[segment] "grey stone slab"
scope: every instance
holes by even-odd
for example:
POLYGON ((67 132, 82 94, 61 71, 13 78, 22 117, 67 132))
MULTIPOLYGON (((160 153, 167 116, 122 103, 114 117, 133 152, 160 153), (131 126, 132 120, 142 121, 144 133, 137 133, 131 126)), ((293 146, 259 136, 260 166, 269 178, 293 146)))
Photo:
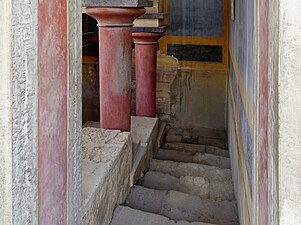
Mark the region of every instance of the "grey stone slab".
POLYGON ((190 194, 198 196, 206 199, 209 198, 209 186, 210 184, 208 179, 203 177, 182 177, 178 178, 167 174, 153 171, 149 171, 143 178, 141 181, 140 185, 151 189, 164 190, 172 190, 190 194))
POLYGON ((145 212, 135 209, 130 208, 130 207, 119 206, 115 209, 114 213, 113 218, 110 224, 111 225, 143 225, 167 225, 170 220, 166 217, 152 213, 145 212))
POLYGON ((199 144, 213 146, 221 148, 225 148, 226 146, 225 140, 223 139, 218 138, 214 138, 204 137, 202 136, 198 138, 197 143, 199 144))
POLYGON ((180 135, 167 135, 165 138, 166 142, 172 143, 177 142, 181 142, 182 140, 182 136, 180 135))
POLYGON ((152 5, 152 1, 146 0, 82 0, 82 6, 87 7, 93 7, 91 6, 100 7, 151 7, 152 5))
POLYGON ((173 150, 163 149, 159 149, 156 158, 162 160, 168 160, 178 162, 196 163, 201 164, 207 165, 214 166, 224 169, 230 169, 230 160, 229 158, 211 154, 205 153, 194 153, 177 151, 173 150))
POLYGON ((212 224, 205 223, 199 222, 194 222, 190 223, 186 221, 182 221, 176 222, 166 217, 157 214, 146 212, 128 207, 124 206, 119 206, 115 209, 114 213, 113 218, 110 224, 111 225, 214 225, 212 224))
POLYGON ((193 157, 194 153, 185 152, 181 152, 173 150, 159 149, 157 154, 156 157, 158 159, 163 160, 167 160, 179 162, 193 162, 193 157))
POLYGON ((193 157, 193 158, 192 162, 197 163, 214 166, 224 169, 230 169, 230 158, 220 156, 206 153, 202 154, 203 153, 196 153, 193 157))
POLYGON ((142 143, 148 143, 154 132, 155 132, 157 136, 158 128, 157 129, 158 124, 158 119, 156 118, 144 117, 135 116, 131 117, 131 131, 132 139, 134 143, 139 143, 140 140, 142 145, 142 143))
POLYGON ((228 157, 229 159, 230 155, 228 150, 227 150, 212 146, 206 146, 206 153, 212 154, 224 157, 228 157))
POLYGON ((235 201, 216 201, 204 199, 191 195, 175 191, 167 191, 150 189, 138 186, 137 185, 129 195, 126 201, 126 205, 133 208, 165 216, 175 221, 201 222, 228 225, 237 224, 237 210, 235 201))
POLYGON ((179 151, 195 153, 205 153, 206 151, 206 146, 204 145, 199 145, 183 143, 164 143, 163 146, 164 149, 170 149, 179 151))
POLYGON ((185 163, 169 161, 153 159, 150 166, 150 170, 159 172, 163 173, 167 173, 171 175, 176 177, 187 176, 196 176, 196 177, 200 176, 208 178, 211 181, 231 181, 231 170, 229 169, 221 169, 217 167, 199 164, 193 163, 185 163))
POLYGON ((233 200, 234 198, 233 184, 230 182, 211 181, 205 177, 186 176, 182 176, 178 178, 171 175, 153 171, 149 171, 141 180, 139 184, 145 187, 153 189, 162 190, 172 190, 181 192, 197 196, 205 199, 226 200, 233 200))
POLYGON ((158 138, 157 142, 158 140, 158 146, 157 146, 159 149, 164 142, 164 139, 166 131, 166 122, 161 122, 159 128, 158 134, 158 138))

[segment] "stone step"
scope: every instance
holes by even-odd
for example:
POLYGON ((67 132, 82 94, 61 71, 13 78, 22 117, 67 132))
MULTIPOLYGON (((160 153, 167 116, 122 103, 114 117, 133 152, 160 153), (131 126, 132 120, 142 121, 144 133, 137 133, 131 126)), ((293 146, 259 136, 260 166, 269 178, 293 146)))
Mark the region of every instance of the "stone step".
POLYGON ((180 221, 176 222, 166 217, 157 214, 146 212, 128 207, 124 206, 118 206, 115 210, 113 216, 113 218, 110 224, 111 225, 215 225, 213 224, 198 222, 194 222, 190 223, 186 221, 180 221))
POLYGON ((203 137, 196 137, 194 138, 190 136, 174 135, 167 135, 165 138, 166 142, 171 143, 178 142, 194 144, 205 145, 217 147, 224 149, 226 146, 225 140, 217 138, 203 137))
POLYGON ((231 175, 231 170, 229 169, 221 169, 217 167, 193 163, 185 163, 163 160, 152 159, 150 166, 150 170, 153 171, 161 172, 162 173, 166 173, 179 178, 182 176, 192 176, 196 177, 200 176, 205 177, 211 182, 212 181, 225 181, 232 182, 231 175))
POLYGON ((229 159, 229 151, 227 150, 212 146, 200 145, 194 144, 180 143, 178 142, 170 143, 167 142, 163 144, 163 148, 165 149, 169 149, 183 152, 198 153, 207 153, 225 157, 228 157, 229 159))
POLYGON ((167 134, 168 135, 181 135, 187 137, 192 137, 193 139, 197 139, 200 137, 213 138, 217 139, 226 140, 227 139, 227 135, 225 130, 219 130, 207 128, 203 128, 199 127, 200 128, 169 128, 167 134))
POLYGON ((197 196, 205 199, 224 200, 234 200, 234 195, 233 186, 231 182, 210 181, 206 177, 202 177, 184 176, 179 178, 163 173, 153 171, 149 171, 139 182, 138 184, 148 188, 160 190, 172 190, 181 192, 197 196))
POLYGON ((173 150, 163 149, 159 149, 156 158, 162 160, 169 160, 179 162, 184 162, 197 163, 201 164, 214 166, 225 169, 230 169, 230 160, 229 158, 215 155, 206 153, 198 153, 184 152, 173 150))
POLYGON ((136 209, 165 216, 175 221, 179 221, 184 220, 190 222, 201 222, 217 224, 230 225, 237 224, 237 210, 235 201, 216 201, 200 198, 196 196, 174 191, 167 191, 151 189, 139 186, 135 186, 135 187, 128 196, 125 204, 130 207, 136 209))

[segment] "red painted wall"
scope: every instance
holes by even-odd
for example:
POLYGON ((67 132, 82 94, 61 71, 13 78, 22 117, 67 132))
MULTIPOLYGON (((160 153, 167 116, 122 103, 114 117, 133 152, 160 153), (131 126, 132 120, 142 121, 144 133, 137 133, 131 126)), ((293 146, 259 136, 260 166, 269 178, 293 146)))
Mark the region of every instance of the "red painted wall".
POLYGON ((258 109, 258 219, 259 225, 268 225, 268 145, 268 95, 269 97, 268 88, 268 49, 269 41, 268 43, 269 35, 268 25, 269 7, 269 0, 259 0, 259 14, 260 18, 259 29, 259 36, 260 40, 259 45, 260 52, 259 61, 259 79, 258 86, 259 90, 258 109))
POLYGON ((39 14, 38 23, 39 35, 38 39, 39 46, 38 57, 39 71, 38 75, 39 87, 39 116, 38 120, 39 126, 39 144, 39 159, 38 184, 39 188, 38 201, 39 207, 38 214, 39 224, 44 225, 48 225, 67 224, 67 192, 66 188, 67 184, 67 9, 66 0, 39 0, 39 14))

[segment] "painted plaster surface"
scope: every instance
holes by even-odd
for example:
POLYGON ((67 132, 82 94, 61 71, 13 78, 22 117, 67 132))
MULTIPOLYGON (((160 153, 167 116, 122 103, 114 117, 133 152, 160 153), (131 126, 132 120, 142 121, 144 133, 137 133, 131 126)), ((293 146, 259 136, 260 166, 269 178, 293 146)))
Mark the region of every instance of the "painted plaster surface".
POLYGON ((258 187, 258 220, 259 224, 268 225, 268 144, 268 121, 269 95, 268 91, 269 86, 268 73, 268 60, 269 28, 268 24, 269 10, 269 1, 259 1, 259 14, 260 18, 259 29, 259 44, 260 48, 259 55, 259 66, 258 95, 258 147, 258 187))
POLYGON ((230 20, 230 26, 229 37, 231 50, 230 67, 230 73, 235 103, 237 105, 238 121, 241 132, 241 135, 243 143, 248 176, 250 188, 252 185, 253 146, 253 129, 254 125, 253 121, 254 109, 254 100, 255 96, 254 85, 255 80, 254 71, 253 49, 254 43, 254 5, 253 1, 240 0, 235 3, 235 20, 230 20))
POLYGON ((190 0, 183 1, 181 0, 169 0, 168 3, 168 35, 173 36, 194 36, 217 37, 222 37, 222 0, 200 0, 196 1, 190 0))
MULTIPOLYGON (((232 177, 234 184, 235 195, 237 202, 239 218, 241 225, 247 225, 251 224, 251 218, 250 209, 248 204, 245 179, 245 175, 243 172, 239 152, 239 145, 237 140, 237 136, 236 132, 234 115, 233 106, 231 100, 228 103, 229 114, 228 121, 228 130, 229 146, 229 150, 231 157, 231 165, 232 177)), ((230 92, 229 95, 230 97, 230 92)))
POLYGON ((68 161, 68 224, 73 225, 80 224, 81 216, 80 212, 81 202, 81 166, 80 162, 81 146, 82 113, 82 62, 81 64, 82 52, 81 48, 82 44, 81 35, 82 30, 81 7, 81 0, 68 0, 68 48, 69 46, 68 53, 69 60, 68 67, 68 82, 69 80, 68 90, 68 161))
POLYGON ((279 99, 279 184, 279 201, 280 225, 290 225, 301 224, 301 163, 301 116, 301 75, 300 53, 301 51, 301 41, 300 37, 301 31, 301 19, 300 15, 301 7, 301 2, 298 0, 281 0, 279 8, 280 12, 279 16, 280 20, 279 27, 279 99))
POLYGON ((178 73, 172 87, 171 118, 172 124, 176 127, 204 127, 222 130, 226 129, 226 77, 227 73, 223 71, 192 70, 188 68, 181 68, 178 73))
POLYGON ((68 154, 67 150, 68 142, 67 130, 68 116, 67 94, 68 74, 68 54, 67 50, 68 44, 67 39, 68 35, 67 20, 67 2, 59 0, 51 1, 39 0, 39 50, 38 54, 39 62, 39 180, 39 211, 38 215, 39 219, 39 224, 67 224, 67 170, 68 154))
POLYGON ((0 17, 1 21, 0 48, 1 55, 0 60, 0 145, 1 148, 0 155, 0 224, 10 225, 11 224, 37 224, 37 115, 37 1, 15 1, 0 1, 0 17))
POLYGON ((82 134, 82 194, 83 198, 82 205, 82 224, 88 225, 99 224, 108 225, 110 221, 116 204, 121 204, 125 199, 129 191, 130 186, 129 179, 130 170, 132 165, 132 146, 130 134, 126 132, 115 131, 111 130, 106 130, 98 128, 87 127, 83 129, 82 134))

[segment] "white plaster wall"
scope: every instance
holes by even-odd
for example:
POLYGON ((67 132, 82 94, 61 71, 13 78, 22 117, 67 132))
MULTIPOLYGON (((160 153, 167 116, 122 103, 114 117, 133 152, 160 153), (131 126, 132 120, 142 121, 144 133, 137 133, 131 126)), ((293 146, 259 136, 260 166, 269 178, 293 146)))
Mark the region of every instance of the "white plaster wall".
POLYGON ((279 12, 279 101, 279 211, 280 225, 296 225, 301 224, 301 62, 301 18, 300 14, 301 10, 301 0, 280 0, 279 12))
POLYGON ((81 224, 82 215, 80 214, 80 210, 82 198, 81 193, 81 144, 82 116, 82 23, 81 0, 67 0, 68 8, 68 35, 68 43, 69 47, 68 52, 68 58, 69 62, 68 69, 68 78, 69 82, 68 91, 68 112, 69 116, 68 121, 68 162, 68 224, 73 225, 81 224))
POLYGON ((11 224, 37 224, 37 108, 37 30, 37 12, 38 0, 25 1, 21 0, 0 0, 0 53, 0 118, 0 178, 1 182, 0 187, 0 224, 10 225, 11 224))

